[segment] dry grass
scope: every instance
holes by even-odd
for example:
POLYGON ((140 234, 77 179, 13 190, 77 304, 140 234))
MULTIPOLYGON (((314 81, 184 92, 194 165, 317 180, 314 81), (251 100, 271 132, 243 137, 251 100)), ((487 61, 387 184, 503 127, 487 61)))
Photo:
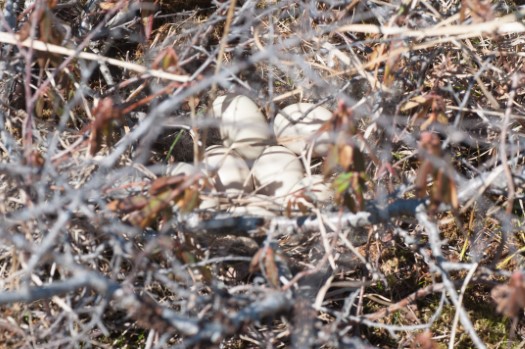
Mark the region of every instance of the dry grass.
POLYGON ((0 346, 12 348, 128 348, 289 347, 300 348, 401 347, 422 348, 521 347, 524 340, 525 282, 521 273, 525 239, 524 172, 525 112, 523 107, 525 11, 511 1, 417 1, 405 2, 361 1, 57 1, 9 1, 0 1, 0 37, 0 346), (288 212, 271 200, 258 204, 278 215, 274 219, 244 215, 232 217, 231 211, 257 199, 251 193, 231 198, 212 191, 210 179, 201 174, 166 178, 166 167, 175 161, 202 163, 204 146, 218 143, 217 121, 210 114, 213 99, 226 93, 244 94, 256 101, 270 122, 279 110, 294 102, 320 103, 334 112, 334 119, 325 125, 335 137, 331 155, 308 162, 312 173, 325 172, 338 194, 333 202, 288 212), (218 198, 214 209, 196 209, 197 200, 218 198))

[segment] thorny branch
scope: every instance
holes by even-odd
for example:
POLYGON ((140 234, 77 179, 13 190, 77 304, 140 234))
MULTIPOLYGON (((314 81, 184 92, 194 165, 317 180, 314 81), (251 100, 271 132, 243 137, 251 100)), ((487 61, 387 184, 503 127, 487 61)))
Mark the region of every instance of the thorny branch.
MULTIPOLYGON (((497 309, 512 317, 518 333, 523 333, 524 276, 518 271, 492 294, 497 305, 487 304, 488 291, 479 287, 484 280, 496 285, 522 266, 525 172, 523 154, 525 118, 522 66, 523 12, 512 1, 487 3, 482 1, 416 2, 400 7, 381 2, 293 1, 46 1, 0 0, 0 302, 2 314, 0 344, 7 347, 112 347, 117 344, 130 347, 237 347, 354 348, 368 345, 435 348, 437 341, 459 346, 483 348, 497 344, 488 341, 507 335, 496 330, 507 325, 500 317, 501 325, 488 328, 482 320, 497 309), (292 103, 305 102, 326 107, 340 118, 321 127, 329 130, 335 151, 317 159, 310 150, 300 155, 307 174, 322 173, 327 181, 341 175, 348 181, 335 186, 337 200, 298 216, 285 216, 281 206, 270 216, 232 215, 229 210, 193 209, 194 195, 219 197, 221 209, 233 203, 232 197, 213 192, 210 175, 186 180, 168 202, 141 228, 130 223, 130 213, 111 209, 112 200, 127 198, 138 208, 156 203, 148 189, 175 162, 200 164, 205 146, 222 143, 214 133, 224 124, 211 116, 213 96, 229 93, 250 96, 271 124, 276 113, 292 103), (440 331, 440 337, 419 337, 418 330, 440 331), (100 122, 100 107, 111 105, 105 111, 111 122, 100 122), (422 134, 431 136, 433 149, 421 144, 422 134), (479 306, 466 302, 467 297, 475 298, 479 306)), ((243 193, 238 200, 257 196, 243 193)))
MULTIPOLYGON (((196 214, 184 215, 180 216, 182 230, 195 233, 218 233, 223 232, 228 234, 243 233, 256 230, 266 224, 276 231, 279 236, 300 232, 305 235, 319 230, 319 221, 317 216, 304 216, 296 218, 277 217, 268 220, 261 217, 250 217, 244 216, 236 217, 226 214, 219 213, 211 219, 203 220, 196 214)), ((323 220, 327 222, 327 226, 337 226, 343 229, 361 228, 378 224, 385 224, 396 218, 405 217, 416 217, 419 208, 428 205, 428 199, 396 199, 391 202, 380 205, 370 200, 365 210, 360 212, 328 213, 323 214, 323 220)), ((505 180, 505 165, 500 165, 489 171, 480 174, 476 177, 462 182, 458 193, 458 197, 462 206, 467 205, 491 189, 501 189, 501 182, 505 180)), ((451 208, 446 205, 442 205, 441 210, 446 212, 451 208)))

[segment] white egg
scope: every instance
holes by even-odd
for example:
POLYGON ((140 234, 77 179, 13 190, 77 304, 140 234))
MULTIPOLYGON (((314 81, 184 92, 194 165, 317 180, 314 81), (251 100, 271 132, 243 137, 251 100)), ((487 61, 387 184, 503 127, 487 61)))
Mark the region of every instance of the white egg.
POLYGON ((295 154, 286 148, 281 146, 271 146, 263 151, 259 158, 255 162, 252 169, 254 180, 258 193, 271 196, 282 197, 289 193, 293 186, 303 178, 303 166, 295 154))
POLYGON ((214 196, 206 195, 202 195, 200 196, 201 202, 199 206, 199 209, 203 210, 212 211, 218 210, 220 205, 220 202, 218 198, 214 196))
POLYGON ((168 165, 166 170, 166 174, 170 176, 175 176, 181 174, 187 176, 192 174, 195 173, 195 168, 192 164, 182 162, 179 162, 168 165))
POLYGON ((247 205, 245 206, 239 206, 233 207, 231 208, 230 213, 235 216, 244 216, 248 215, 252 216, 269 217, 274 217, 275 215, 274 213, 262 207, 253 205, 247 205))
POLYGON ((248 160, 255 160, 261 153, 271 137, 271 130, 266 119, 256 104, 250 98, 240 95, 237 96, 227 95, 216 98, 213 104, 213 115, 221 120, 220 127, 220 132, 223 139, 223 144, 234 149, 243 157, 248 160))
POLYGON ((315 142, 313 153, 314 156, 320 156, 325 154, 328 150, 330 142, 330 134, 326 132, 316 135, 322 125, 332 117, 332 113, 326 108, 309 103, 298 103, 287 106, 276 115, 274 122, 274 129, 278 144, 285 146, 299 156, 310 142, 315 142))
MULTIPOLYGON (((189 176, 197 173, 197 169, 191 164, 182 162, 178 162, 167 166, 166 175, 171 176, 181 175, 189 176)), ((214 210, 219 208, 219 200, 216 196, 212 196, 207 193, 201 193, 200 197, 201 201, 199 205, 199 209, 204 210, 214 210)))
POLYGON ((250 176, 250 171, 244 159, 235 151, 219 145, 215 145, 207 148, 204 155, 203 165, 206 173, 210 176, 215 187, 218 191, 235 194, 243 192, 252 192, 253 186, 250 176))
POLYGON ((244 200, 248 206, 258 206, 266 209, 271 211, 275 211, 280 210, 280 206, 275 204, 275 203, 272 197, 266 195, 260 194, 254 194, 245 198, 245 200, 244 200))
POLYGON ((289 197, 296 196, 302 192, 302 194, 310 198, 315 202, 326 203, 330 201, 334 196, 334 192, 330 184, 324 177, 323 175, 312 175, 302 179, 296 184, 293 187, 289 194, 289 197))
POLYGON ((259 194, 253 194, 242 199, 238 206, 230 206, 229 211, 234 215, 250 215, 266 217, 273 217, 277 215, 274 212, 280 211, 281 207, 280 205, 276 204, 274 199, 268 196, 259 194))

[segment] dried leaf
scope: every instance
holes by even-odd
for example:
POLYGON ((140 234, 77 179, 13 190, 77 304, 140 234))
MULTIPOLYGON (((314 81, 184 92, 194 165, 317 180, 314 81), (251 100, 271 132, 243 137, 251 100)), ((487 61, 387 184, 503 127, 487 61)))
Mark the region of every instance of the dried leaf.
POLYGON ((275 251, 270 247, 264 247, 259 249, 250 262, 249 270, 250 274, 261 270, 261 263, 264 268, 264 273, 271 285, 275 287, 279 287, 279 270, 276 262, 276 258, 275 251))
POLYGON ((385 44, 381 44, 374 47, 368 58, 368 63, 367 68, 370 70, 374 70, 378 68, 382 63, 383 62, 379 61, 382 57, 382 56, 386 54, 387 50, 387 45, 385 44))
POLYGON ((422 105, 426 103, 428 99, 426 96, 417 96, 412 98, 408 101, 408 102, 401 106, 400 111, 403 112, 413 109, 422 105))
POLYGON ((29 153, 26 157, 26 164, 32 167, 40 168, 44 165, 45 161, 44 157, 42 155, 38 150, 34 149, 29 152, 29 153))
POLYGON ((112 211, 118 211, 123 213, 127 213, 142 209, 142 208, 148 204, 149 200, 146 196, 140 195, 135 196, 131 196, 121 200, 114 200, 108 204, 108 209, 112 211))
POLYGON ((44 42, 53 44, 60 45, 64 39, 63 33, 58 29, 59 21, 55 16, 49 9, 45 9, 42 13, 39 22, 39 36, 40 40, 44 42))
POLYGON ((146 40, 149 40, 150 37, 153 29, 154 15, 154 14, 156 10, 156 6, 153 0, 143 0, 141 7, 141 16, 146 40))
POLYGON ((279 285, 279 272, 275 258, 276 258, 274 251, 272 248, 269 247, 265 250, 267 250, 266 256, 264 260, 264 261, 266 276, 271 285, 278 289, 279 285))
POLYGON ((437 343, 432 339, 433 336, 431 331, 427 330, 417 335, 414 342, 411 347, 413 349, 438 349, 439 347, 437 343))
POLYGON ((339 157, 338 152, 338 147, 336 146, 331 146, 328 152, 325 160, 323 166, 323 171, 322 171, 324 178, 328 178, 339 165, 338 161, 339 157))
POLYGON ((417 174, 415 182, 416 190, 416 197, 422 198, 426 196, 426 187, 428 178, 435 179, 437 176, 437 170, 431 158, 427 158, 428 155, 438 158, 442 158, 441 149, 441 142, 437 134, 429 132, 423 132, 420 137, 420 158, 422 162, 417 174))
POLYGON ((159 193, 176 187, 185 182, 185 175, 179 175, 175 176, 159 177, 153 181, 149 190, 149 194, 155 195, 159 193))
POLYGON ((92 155, 96 154, 100 149, 104 141, 110 143, 113 130, 113 122, 121 117, 121 111, 119 108, 115 107, 112 98, 107 97, 98 102, 97 107, 92 111, 95 118, 91 126, 91 133, 89 141, 89 153, 92 155))
POLYGON ((171 210, 170 203, 172 199, 170 192, 164 192, 154 197, 150 198, 148 202, 141 210, 131 213, 128 218, 129 222, 143 229, 151 225, 160 215, 164 210, 169 209, 171 210))
POLYGON ((500 285, 493 288, 491 292, 491 296, 497 305, 497 311, 509 317, 515 317, 522 313, 525 306, 525 275, 519 271, 515 271, 510 278, 508 285, 500 285))
MULTIPOLYGON (((100 9, 107 11, 113 9, 119 2, 119 0, 107 0, 105 1, 101 2, 97 5, 101 8, 100 9)), ((128 5, 127 3, 126 6, 128 5)), ((128 2, 127 0, 126 2, 128 2)))
POLYGON ((181 212, 190 212, 197 207, 198 207, 201 201, 200 199, 199 190, 196 188, 190 188, 192 187, 185 189, 182 198, 176 201, 177 206, 181 212))
POLYGON ((168 47, 160 52, 152 63, 152 67, 156 69, 162 69, 167 71, 174 70, 178 67, 179 63, 178 56, 172 47, 168 47))
POLYGON ((432 186, 431 197, 432 202, 449 204, 455 208, 453 209, 458 209, 458 204, 457 191, 455 183, 444 171, 443 169, 438 169, 435 180, 432 186))
POLYGON ((416 197, 423 198, 427 195, 426 190, 428 177, 431 176, 434 170, 434 167, 430 161, 424 160, 422 164, 418 170, 415 181, 416 197))
POLYGON ((366 178, 364 173, 351 172, 340 174, 334 181, 333 185, 336 192, 335 199, 337 203, 346 207, 352 212, 357 212, 363 209, 365 205, 364 195, 364 191, 366 188, 366 178))
POLYGON ((388 87, 393 85, 396 77, 395 73, 399 70, 400 66, 400 62, 401 62, 399 54, 393 54, 396 50, 400 43, 396 43, 395 41, 390 44, 388 55, 389 56, 385 64, 383 79, 383 85, 388 87))
POLYGON ((354 162, 354 147, 353 147, 349 145, 344 145, 339 148, 339 154, 338 162, 343 168, 347 170, 351 168, 354 162))
POLYGON ((416 192, 417 197, 422 198, 426 196, 427 181, 430 179, 432 183, 430 190, 430 199, 434 208, 442 203, 449 204, 456 210, 459 206, 456 184, 451 175, 447 173, 447 169, 437 166, 432 158, 439 159, 443 158, 441 147, 441 142, 437 134, 429 132, 425 132, 421 134, 420 147, 421 149, 420 156, 422 163, 418 171, 415 182, 416 192), (431 157, 427 158, 428 154, 431 157))
POLYGON ((250 262, 249 268, 249 272, 252 273, 259 271, 260 269, 259 263, 260 263, 262 252, 263 254, 263 250, 262 248, 258 250, 252 258, 250 262))
POLYGON ((289 201, 287 201, 285 210, 285 214, 289 219, 292 215, 292 202, 290 199, 289 201))
POLYGON ((360 149, 356 145, 352 144, 347 144, 339 146, 338 163, 347 171, 351 171, 362 172, 366 170, 366 164, 365 159, 360 149))
POLYGON ((481 23, 493 20, 495 17, 494 12, 491 1, 469 0, 461 0, 460 21, 463 22, 466 18, 467 11, 469 13, 474 23, 481 23))

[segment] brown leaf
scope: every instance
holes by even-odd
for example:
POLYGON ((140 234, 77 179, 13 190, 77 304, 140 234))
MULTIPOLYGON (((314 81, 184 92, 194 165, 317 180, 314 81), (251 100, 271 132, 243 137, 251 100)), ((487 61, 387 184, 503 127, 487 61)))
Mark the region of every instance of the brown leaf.
POLYGON ((169 209, 171 210, 170 203, 172 200, 171 192, 165 192, 160 194, 149 199, 146 205, 141 209, 130 214, 128 219, 131 224, 138 226, 143 229, 151 225, 160 215, 163 211, 169 209))
POLYGON ((275 251, 270 247, 264 247, 259 249, 250 262, 249 271, 251 273, 261 270, 261 263, 264 267, 265 275, 272 286, 279 287, 279 271, 277 266, 276 259, 275 251), (263 252, 266 255, 262 256, 263 252))
POLYGON ((426 187, 428 178, 434 179, 437 175, 437 170, 432 160, 432 159, 427 158, 428 155, 439 158, 441 157, 441 143, 438 135, 430 132, 423 132, 420 137, 420 154, 419 156, 422 162, 417 174, 415 182, 416 188, 416 195, 420 198, 426 196, 426 187))
POLYGON ((459 208, 459 204, 457 196, 457 190, 455 182, 447 175, 443 169, 437 171, 435 180, 432 186, 431 196, 431 200, 436 203, 442 203, 449 204, 455 209, 459 208))
POLYGON ((457 187, 452 175, 449 174, 446 168, 440 167, 435 164, 435 159, 443 159, 443 154, 441 148, 441 142, 437 134, 429 132, 422 132, 420 139, 420 156, 422 163, 418 171, 415 182, 416 192, 417 197, 422 198, 426 196, 427 181, 430 179, 432 183, 430 190, 430 198, 433 206, 437 207, 441 203, 449 204, 456 210, 459 206, 457 195, 457 187))
POLYGON ((288 218, 292 217, 292 201, 290 200, 288 201, 287 201, 285 210, 285 214, 288 218))
POLYGON ((157 8, 153 0, 143 0, 141 7, 141 16, 146 40, 150 40, 149 39, 153 30, 154 14, 157 8))
POLYGON ((325 160, 323 164, 323 176, 326 178, 330 177, 333 172, 338 166, 339 165, 338 161, 339 157, 338 152, 338 147, 336 146, 331 146, 328 152, 325 160))
POLYGON ((344 146, 340 146, 339 151, 338 163, 345 169, 347 169, 351 168, 354 162, 354 147, 353 147, 349 145, 342 145, 344 146))
POLYGON ((389 56, 385 64, 383 79, 383 83, 386 87, 391 86, 394 82, 396 77, 396 73, 399 69, 401 60, 399 54, 394 54, 391 52, 395 52, 400 44, 394 41, 390 45, 388 55, 389 56))
POLYGON ((148 193, 149 197, 143 196, 138 196, 129 198, 122 200, 118 203, 111 203, 110 208, 128 212, 135 211, 130 214, 128 220, 134 225, 144 228, 152 224, 155 220, 160 219, 159 223, 167 220, 171 217, 173 205, 176 205, 181 212, 188 212, 192 210, 200 204, 200 192, 198 184, 193 184, 189 186, 181 185, 185 183, 185 176, 171 176, 169 177, 160 177, 153 182, 148 193))
POLYGON ((515 271, 510 278, 508 285, 499 285, 493 288, 491 292, 491 296, 497 305, 497 311, 509 317, 515 317, 522 313, 525 306, 525 275, 519 271, 515 271))
POLYGON ((401 107, 401 111, 406 111, 417 108, 417 110, 413 116, 410 123, 413 127, 419 119, 427 119, 419 126, 422 131, 431 129, 431 126, 437 122, 444 125, 448 124, 448 120, 445 114, 445 104, 443 99, 441 96, 434 94, 426 94, 428 95, 414 97, 401 107))
POLYGON ((174 188, 181 184, 185 181, 185 176, 183 175, 178 175, 176 176, 160 177, 153 181, 149 190, 149 194, 155 195, 163 191, 174 188))
POLYGON ((121 110, 115 106, 112 99, 107 97, 101 100, 93 111, 95 119, 91 126, 91 132, 89 142, 89 153, 92 155, 96 154, 100 149, 104 141, 110 142, 113 130, 113 121, 119 119, 121 116, 121 110))
POLYGON ((491 1, 469 0, 462 0, 461 4, 460 15, 460 20, 461 22, 465 20, 467 11, 469 12, 472 19, 474 23, 481 23, 493 20, 495 17, 491 1))
POLYGON ((351 171, 362 172, 366 170, 366 164, 365 159, 362 153, 358 147, 354 144, 347 144, 339 146, 339 154, 338 163, 347 171, 351 171))
POLYGON ((201 202, 198 188, 195 187, 185 188, 183 196, 175 202, 177 206, 181 212, 190 212, 194 209, 199 206, 200 202, 201 202))
POLYGON ((374 70, 378 68, 383 63, 379 60, 386 54, 387 50, 387 45, 383 43, 374 47, 372 52, 369 54, 367 68, 370 70, 374 70))
POLYGON ((39 20, 39 37, 41 41, 52 44, 60 45, 64 39, 64 35, 59 29, 60 21, 56 17, 48 8, 42 11, 41 16, 39 20))
POLYGON ((269 247, 267 249, 266 257, 264 260, 266 275, 271 285, 275 287, 279 287, 279 273, 275 258, 275 254, 273 249, 269 247))
POLYGON ((45 161, 44 157, 42 155, 38 150, 34 149, 29 152, 29 153, 26 157, 26 163, 30 166, 38 168, 40 168, 44 165, 45 161))
POLYGON ((426 195, 426 190, 428 177, 431 175, 434 169, 433 165, 428 161, 424 161, 420 167, 417 173, 415 181, 416 195, 419 198, 424 198, 426 195))
POLYGON ((262 252, 263 254, 263 250, 262 248, 258 250, 252 258, 251 262, 250 260, 249 271, 251 273, 253 273, 260 270, 260 266, 259 265, 261 258, 262 252))
POLYGON ((427 104, 428 98, 425 96, 417 96, 412 98, 407 102, 405 104, 401 106, 400 111, 403 112, 407 111, 425 104, 426 102, 427 104))
POLYGON ((107 206, 109 210, 114 211, 118 211, 123 213, 127 213, 142 209, 144 207, 148 204, 149 200, 146 196, 140 195, 135 196, 131 196, 121 200, 115 200, 111 202, 107 206))
POLYGON ((432 339, 432 332, 428 330, 425 331, 417 335, 411 347, 413 349, 437 349, 439 348, 437 343, 432 339))
POLYGON ((186 74, 185 70, 180 66, 179 58, 175 50, 171 47, 167 47, 160 52, 155 58, 151 66, 156 69, 160 69, 176 74, 186 74))
MULTIPOLYGON (((118 5, 119 1, 120 0, 107 0, 102 2, 101 2, 97 5, 103 10, 109 10, 113 8, 118 5)), ((126 4, 130 1, 126 0, 125 8, 128 4, 126 4)))

